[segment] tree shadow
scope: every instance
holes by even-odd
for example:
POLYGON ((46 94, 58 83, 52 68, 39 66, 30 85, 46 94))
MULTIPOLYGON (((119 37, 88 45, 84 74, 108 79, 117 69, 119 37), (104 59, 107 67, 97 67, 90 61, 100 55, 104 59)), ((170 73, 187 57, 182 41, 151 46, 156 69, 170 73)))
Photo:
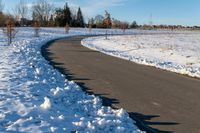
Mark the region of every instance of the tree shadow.
POLYGON ((140 113, 132 112, 128 112, 131 119, 132 118, 136 123, 136 124, 139 128, 140 129, 149 133, 173 133, 173 131, 165 131, 154 128, 151 126, 168 126, 177 125, 180 123, 172 122, 152 122, 150 121, 157 117, 161 117, 158 115, 145 115, 140 113))
MULTIPOLYGON (((79 85, 82 89, 84 91, 88 94, 90 95, 94 95, 100 97, 102 101, 102 105, 104 106, 111 107, 115 109, 119 109, 114 105, 116 105, 120 103, 118 99, 112 98, 108 96, 111 94, 98 94, 94 92, 91 88, 90 89, 84 81, 91 80, 93 79, 85 78, 79 78, 69 70, 63 67, 64 64, 62 63, 58 63, 53 60, 52 55, 54 55, 50 50, 49 52, 48 47, 54 43, 56 41, 52 41, 43 46, 41 49, 42 56, 48 61, 49 61, 50 66, 51 65, 61 73, 64 75, 66 79, 75 81, 77 85, 79 85)), ((148 133, 173 133, 173 131, 165 131, 154 128, 151 126, 171 126, 179 124, 180 123, 172 122, 152 122, 150 121, 157 117, 161 117, 158 115, 148 115, 137 112, 128 112, 129 115, 131 119, 133 119, 136 123, 136 125, 140 130, 145 131, 148 133)), ((86 52, 88 51, 83 51, 86 52)))

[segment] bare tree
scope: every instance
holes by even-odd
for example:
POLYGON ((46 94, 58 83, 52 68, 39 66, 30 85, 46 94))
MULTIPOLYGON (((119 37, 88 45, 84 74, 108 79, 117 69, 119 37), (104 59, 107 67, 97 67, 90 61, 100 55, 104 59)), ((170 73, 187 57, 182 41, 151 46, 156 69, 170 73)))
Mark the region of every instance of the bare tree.
POLYGON ((38 20, 36 20, 33 25, 34 31, 34 35, 35 37, 39 37, 40 23, 38 20))
POLYGON ((111 17, 110 19, 110 15, 106 10, 105 12, 105 16, 103 22, 103 23, 106 29, 107 28, 111 28, 112 24, 111 17))
POLYGON ((8 45, 10 45, 12 43, 12 39, 16 37, 15 36, 17 32, 17 29, 16 31, 14 21, 10 16, 6 22, 6 26, 7 27, 3 28, 3 32, 6 37, 7 37, 8 41, 8 45))
POLYGON ((101 28, 105 26, 103 26, 104 17, 101 15, 96 15, 94 19, 93 19, 95 24, 97 28, 101 28))
POLYGON ((112 23, 111 20, 110 15, 106 10, 105 12, 105 16, 103 22, 104 27, 105 25, 106 31, 106 39, 108 39, 108 30, 106 29, 111 28, 112 23))
POLYGON ((2 13, 4 8, 4 4, 2 0, 0 0, 0 12, 2 13))
POLYGON ((53 14, 54 8, 53 4, 49 3, 48 0, 38 0, 38 2, 32 7, 33 9, 33 20, 39 20, 42 26, 48 25, 47 24, 49 19, 50 19, 52 12, 53 14))
POLYGON ((92 24, 89 24, 89 32, 91 35, 92 29, 92 24))
POLYGON ((70 27, 68 23, 66 23, 65 27, 65 31, 68 35, 70 28, 70 27))
POLYGON ((120 25, 121 30, 122 28, 123 34, 125 34, 126 28, 127 30, 129 26, 128 22, 121 22, 120 25))
POLYGON ((20 0, 19 4, 16 5, 15 10, 15 15, 16 13, 21 20, 21 25, 24 25, 26 23, 24 22, 27 16, 28 12, 28 8, 26 0, 20 0))

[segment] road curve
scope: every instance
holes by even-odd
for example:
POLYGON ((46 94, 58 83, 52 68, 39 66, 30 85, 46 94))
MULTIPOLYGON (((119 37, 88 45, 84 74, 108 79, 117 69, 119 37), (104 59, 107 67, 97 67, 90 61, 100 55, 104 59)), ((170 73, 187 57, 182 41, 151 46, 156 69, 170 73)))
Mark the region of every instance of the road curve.
POLYGON ((125 108, 129 113, 130 117, 137 121, 137 125, 142 129, 148 132, 160 132, 194 133, 200 133, 200 80, 194 79, 189 77, 143 65, 139 65, 129 61, 106 55, 96 51, 91 50, 82 46, 79 42, 86 36, 78 36, 54 41, 42 47, 42 53, 45 58, 50 61, 50 64, 57 68, 61 73, 65 74, 67 78, 76 82, 88 93, 97 95, 101 97, 105 106, 111 106, 114 108, 125 108))

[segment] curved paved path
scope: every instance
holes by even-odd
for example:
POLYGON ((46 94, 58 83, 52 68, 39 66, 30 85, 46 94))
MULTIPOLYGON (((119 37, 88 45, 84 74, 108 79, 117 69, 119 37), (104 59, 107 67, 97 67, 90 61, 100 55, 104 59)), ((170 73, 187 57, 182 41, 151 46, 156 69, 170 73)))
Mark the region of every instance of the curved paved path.
POLYGON ((89 93, 93 93, 102 97, 105 106, 106 105, 116 107, 121 107, 127 110, 132 118, 136 120, 139 127, 149 132, 166 132, 189 133, 200 133, 200 80, 195 79, 169 72, 146 66, 140 65, 124 60, 106 55, 96 51, 90 50, 80 45, 80 41, 85 37, 71 37, 73 38, 64 39, 55 41, 51 44, 44 46, 42 49, 43 56, 54 66, 67 76, 68 79, 76 81, 83 89, 89 93))

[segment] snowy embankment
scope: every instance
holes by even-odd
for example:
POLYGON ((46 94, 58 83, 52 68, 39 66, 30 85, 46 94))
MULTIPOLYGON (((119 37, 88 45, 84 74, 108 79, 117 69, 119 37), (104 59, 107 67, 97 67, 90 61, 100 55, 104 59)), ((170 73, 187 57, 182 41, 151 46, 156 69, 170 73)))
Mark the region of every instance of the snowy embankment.
POLYGON ((188 75, 192 77, 200 78, 200 33, 196 32, 187 32, 180 34, 169 34, 143 35, 113 36, 109 37, 106 41, 105 37, 95 37, 86 39, 82 41, 82 45, 83 45, 94 50, 100 51, 107 54, 125 59, 141 64, 152 66, 162 69, 167 70, 181 74, 188 75))
MULTIPOLYGON (((42 29, 39 38, 33 37, 33 29, 20 28, 18 32, 17 36, 11 46, 6 46, 6 41, 3 37, 2 32, 0 32, 0 107, 0 133, 9 132, 30 132, 34 133, 47 132, 56 132, 58 133, 76 131, 81 132, 92 132, 96 133, 101 132, 110 133, 108 132, 135 133, 141 132, 134 124, 134 122, 123 109, 115 110, 109 107, 103 107, 101 99, 92 95, 89 95, 82 91, 78 85, 72 81, 68 81, 65 77, 52 67, 48 63, 42 56, 40 50, 42 45, 43 45, 49 41, 57 38, 83 34, 87 34, 86 29, 72 29, 69 35, 64 34, 62 29, 56 29, 50 28, 42 29)), ((99 32, 105 32, 104 30, 99 32)))

